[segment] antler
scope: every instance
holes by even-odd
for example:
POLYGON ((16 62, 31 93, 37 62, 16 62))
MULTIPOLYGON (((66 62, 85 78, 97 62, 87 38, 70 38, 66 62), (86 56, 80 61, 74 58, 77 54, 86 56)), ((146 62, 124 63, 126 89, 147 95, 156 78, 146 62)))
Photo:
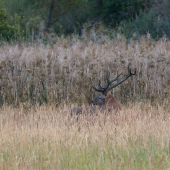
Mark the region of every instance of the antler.
POLYGON ((130 68, 128 64, 128 73, 126 77, 126 78, 119 82, 118 77, 119 79, 120 74, 121 76, 123 72, 122 71, 119 75, 117 72, 117 77, 115 79, 111 80, 109 80, 110 76, 110 72, 108 70, 106 77, 107 83, 106 87, 101 87, 101 82, 100 79, 98 85, 99 89, 98 89, 93 86, 93 89, 96 91, 104 93, 102 94, 106 93, 113 88, 117 87, 119 85, 129 78, 131 76, 136 74, 136 70, 135 68, 135 73, 132 73, 130 68), (114 85, 110 87, 108 86, 111 85, 112 81, 113 82, 116 81, 118 82, 114 85))
POLYGON ((130 68, 128 64, 128 73, 126 77, 126 78, 119 82, 118 80, 116 84, 112 86, 105 90, 107 91, 107 92, 113 88, 117 87, 119 85, 129 78, 131 76, 136 74, 136 70, 135 68, 135 73, 132 73, 130 68))
POLYGON ((115 79, 111 80, 109 80, 110 76, 110 72, 108 70, 106 77, 107 83, 106 87, 101 87, 101 82, 99 79, 98 88, 98 89, 93 86, 93 89, 96 91, 104 93, 106 92, 108 88, 111 83, 117 80, 118 81, 119 76, 124 72, 122 72, 118 75, 117 73, 117 77, 115 79))

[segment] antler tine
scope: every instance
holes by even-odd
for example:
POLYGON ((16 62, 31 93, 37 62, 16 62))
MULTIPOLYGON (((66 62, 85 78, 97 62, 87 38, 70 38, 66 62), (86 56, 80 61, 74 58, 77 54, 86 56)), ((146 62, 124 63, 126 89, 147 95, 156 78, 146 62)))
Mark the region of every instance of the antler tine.
POLYGON ((136 68, 135 71, 134 73, 131 72, 131 68, 129 67, 130 63, 128 66, 128 74, 133 75, 137 74, 136 73, 136 68))
MULTIPOLYGON (((131 69, 128 64, 128 73, 126 77, 126 78, 119 82, 118 79, 118 78, 123 72, 118 75, 114 80, 115 82, 117 79, 117 83, 116 84, 112 86, 107 89, 107 92, 113 88, 117 87, 119 85, 129 78, 131 76, 136 74, 136 70, 135 68, 135 73, 133 73, 132 74, 131 69)), ((113 80, 112 81, 113 83, 113 80)))
POLYGON ((107 83, 106 87, 103 87, 102 88, 101 83, 100 79, 98 85, 99 89, 98 89, 93 86, 93 89, 96 91, 104 93, 107 89, 109 87, 110 83, 109 76, 110 78, 110 73, 108 70, 106 77, 107 83))
POLYGON ((98 89, 93 86, 93 88, 94 90, 99 92, 106 93, 113 88, 117 87, 119 85, 129 78, 131 76, 136 74, 136 68, 134 73, 131 72, 131 69, 129 65, 128 66, 128 72, 127 76, 123 80, 119 82, 118 78, 122 75, 123 72, 122 71, 119 75, 117 71, 117 75, 116 78, 110 81, 109 79, 110 77, 110 73, 108 70, 106 77, 107 83, 106 87, 103 88, 101 85, 101 83, 100 79, 98 85, 99 89, 98 89), (116 81, 118 82, 114 85, 110 87, 109 87, 112 82, 113 82, 116 81))
POLYGON ((104 90, 102 89, 98 89, 93 86, 92 87, 95 91, 102 92, 103 94, 104 90))
POLYGON ((98 85, 99 89, 103 89, 101 86, 101 82, 100 79, 98 85))
POLYGON ((122 76, 123 71, 118 75, 118 71, 117 73, 117 77, 111 81, 110 80, 110 84, 115 81, 117 80, 118 83, 118 78, 119 78, 121 74, 122 76))
POLYGON ((108 71, 106 76, 107 84, 105 88, 105 90, 109 87, 110 83, 110 79, 109 81, 110 76, 110 72, 108 71))
POLYGON ((101 81, 99 79, 98 85, 99 89, 95 88, 97 87, 92 86, 92 87, 95 91, 102 92, 103 94, 104 90, 101 86, 101 81))

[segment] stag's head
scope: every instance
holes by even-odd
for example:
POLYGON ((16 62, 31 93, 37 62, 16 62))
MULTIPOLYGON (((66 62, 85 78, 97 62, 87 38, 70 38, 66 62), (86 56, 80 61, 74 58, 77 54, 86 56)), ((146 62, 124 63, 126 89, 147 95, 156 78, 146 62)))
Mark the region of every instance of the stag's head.
POLYGON ((100 106, 105 105, 106 101, 106 97, 108 96, 103 94, 99 96, 92 100, 91 102, 93 105, 97 105, 100 106))
POLYGON ((123 72, 122 71, 119 75, 118 73, 117 76, 115 79, 111 80, 110 79, 110 72, 107 72, 106 78, 107 82, 107 83, 106 87, 102 87, 101 85, 101 81, 99 79, 98 88, 98 89, 93 86, 93 89, 98 92, 101 92, 102 94, 91 101, 92 104, 95 105, 101 106, 106 104, 109 101, 107 100, 112 100, 111 98, 111 94, 109 93, 108 92, 112 89, 116 87, 125 81, 131 76, 136 74, 136 69, 134 73, 132 73, 130 68, 128 64, 128 72, 127 76, 122 80, 120 82, 118 78, 122 75, 123 72), (117 83, 111 86, 112 83, 114 82, 117 81, 117 83))

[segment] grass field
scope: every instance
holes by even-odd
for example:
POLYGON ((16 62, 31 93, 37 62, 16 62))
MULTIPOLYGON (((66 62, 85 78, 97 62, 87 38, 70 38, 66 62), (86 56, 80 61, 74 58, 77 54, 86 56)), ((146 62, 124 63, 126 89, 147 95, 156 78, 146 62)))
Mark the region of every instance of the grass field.
POLYGON ((166 107, 158 105, 154 107, 148 103, 138 103, 121 108, 123 109, 116 115, 114 114, 107 117, 103 114, 91 117, 80 117, 79 121, 76 120, 63 112, 63 110, 67 110, 67 107, 58 109, 54 106, 35 106, 26 111, 22 105, 17 110, 5 105, 0 111, 0 169, 73 169, 101 169, 105 170, 124 169, 166 169, 170 168, 170 117, 169 113, 170 109, 166 107))
POLYGON ((103 34, 99 34, 92 32, 90 36, 85 32, 81 39, 75 35, 68 37, 56 37, 56 43, 52 45, 45 45, 40 43, 16 44, 5 44, 0 47, 0 169, 8 170, 11 169, 75 169, 79 170, 83 169, 104 170, 125 169, 129 170, 138 169, 144 169, 148 170, 153 169, 170 169, 170 96, 170 41, 165 38, 158 41, 153 41, 150 36, 144 37, 137 41, 132 40, 129 42, 122 36, 118 35, 116 39, 111 39, 103 34), (119 73, 124 70, 121 80, 126 76, 128 63, 133 71, 136 67, 137 75, 130 78, 111 92, 122 105, 121 111, 117 114, 112 114, 108 116, 101 114, 97 116, 81 116, 78 121, 73 117, 68 116, 65 111, 74 106, 89 105, 91 100, 98 95, 92 89, 92 85, 97 85, 98 80, 102 79, 102 85, 104 85, 106 72, 110 70, 112 79, 119 73))

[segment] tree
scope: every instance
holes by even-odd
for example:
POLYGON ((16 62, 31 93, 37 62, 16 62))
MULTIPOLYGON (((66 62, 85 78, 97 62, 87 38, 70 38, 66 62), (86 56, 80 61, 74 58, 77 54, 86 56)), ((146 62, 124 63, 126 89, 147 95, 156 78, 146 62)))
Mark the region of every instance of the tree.
POLYGON ((59 18, 70 14, 74 12, 75 7, 80 8, 79 4, 78 6, 78 1, 74 0, 50 0, 52 1, 48 1, 46 2, 50 4, 50 8, 48 18, 46 27, 44 31, 46 32, 51 26, 59 20, 59 18))
POLYGON ((107 24, 114 26, 115 26, 121 22, 121 21, 130 19, 135 18, 137 14, 139 14, 140 11, 145 10, 145 7, 146 9, 148 5, 149 7, 149 2, 153 1, 151 0, 150 0, 146 2, 146 0, 105 0, 103 5, 104 5, 102 14, 103 18, 103 21, 107 24))

